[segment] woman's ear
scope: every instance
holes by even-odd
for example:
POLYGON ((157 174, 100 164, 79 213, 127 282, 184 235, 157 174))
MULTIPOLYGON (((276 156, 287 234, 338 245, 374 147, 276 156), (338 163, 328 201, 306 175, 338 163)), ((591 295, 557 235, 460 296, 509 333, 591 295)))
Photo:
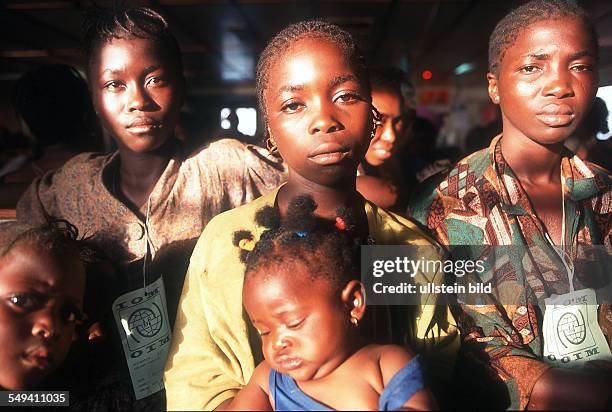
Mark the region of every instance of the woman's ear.
POLYGON ((348 309, 351 323, 356 325, 364 317, 366 306, 366 298, 364 285, 359 280, 350 280, 343 289, 341 295, 342 300, 348 309))
POLYGON ((488 93, 491 100, 494 104, 499 104, 500 100, 496 75, 493 73, 489 72, 488 74, 487 72, 488 88, 488 93))

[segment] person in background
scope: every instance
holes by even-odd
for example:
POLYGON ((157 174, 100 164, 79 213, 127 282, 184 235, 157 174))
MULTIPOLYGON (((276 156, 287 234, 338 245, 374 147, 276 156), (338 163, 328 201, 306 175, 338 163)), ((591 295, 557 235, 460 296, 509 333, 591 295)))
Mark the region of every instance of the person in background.
POLYGON ((403 179, 401 160, 397 155, 401 146, 400 138, 403 134, 405 128, 411 125, 406 123, 405 104, 401 90, 402 83, 406 76, 400 69, 388 67, 387 68, 370 69, 370 81, 372 89, 372 103, 377 111, 377 128, 365 156, 358 169, 357 189, 368 199, 382 207, 394 210, 404 210, 407 201, 403 179))
POLYGON ((582 159, 587 160, 602 167, 610 172, 612 165, 612 139, 609 138, 603 141, 599 141, 597 137, 597 133, 609 134, 608 119, 609 112, 605 102, 602 98, 597 97, 591 109, 573 136, 566 141, 566 146, 582 159))
POLYGON ((5 183, 29 183, 35 178, 60 167, 69 159, 78 153, 90 151, 99 151, 104 150, 100 127, 93 108, 87 84, 78 71, 70 66, 58 64, 43 66, 22 76, 15 85, 12 101, 15 112, 21 123, 24 134, 30 138, 30 152, 4 164, 0 172, 0 179, 5 183))
POLYGON ((474 273, 456 281, 491 285, 493 293, 483 294, 456 307, 463 339, 465 363, 457 367, 458 376, 455 381, 464 385, 465 400, 496 409, 605 409, 611 407, 610 352, 612 333, 610 297, 594 291, 601 283, 595 275, 603 271, 605 282, 612 238, 611 177, 606 171, 572 154, 563 146, 587 115, 595 99, 598 80, 598 46, 593 24, 584 10, 573 2, 561 0, 533 0, 515 9, 498 23, 489 40, 488 92, 491 100, 501 108, 503 131, 488 147, 459 161, 435 188, 418 196, 411 205, 411 214, 430 229, 452 252, 472 261, 483 260, 490 268, 481 275, 474 273), (570 326, 554 320, 557 304, 579 321, 570 326), (592 251, 606 249, 587 271, 577 270, 592 251), (581 347, 580 330, 594 342, 591 346, 581 347), (572 348, 572 356, 561 355, 566 348, 572 348), (580 305, 566 302, 585 302, 580 305))

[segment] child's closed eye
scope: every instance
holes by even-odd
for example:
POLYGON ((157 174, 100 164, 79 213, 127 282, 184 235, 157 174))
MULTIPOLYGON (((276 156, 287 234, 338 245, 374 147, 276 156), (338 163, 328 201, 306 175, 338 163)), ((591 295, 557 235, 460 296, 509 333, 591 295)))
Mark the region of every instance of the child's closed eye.
POLYGON ((291 322, 288 323, 287 326, 290 329, 297 329, 303 325, 305 318, 291 322))

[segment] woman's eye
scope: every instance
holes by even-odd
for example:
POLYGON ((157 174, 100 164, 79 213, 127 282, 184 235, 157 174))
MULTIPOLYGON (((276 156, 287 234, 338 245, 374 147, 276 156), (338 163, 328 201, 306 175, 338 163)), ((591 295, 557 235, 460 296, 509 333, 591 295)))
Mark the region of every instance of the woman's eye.
POLYGON ((13 305, 21 309, 33 309, 37 307, 40 303, 40 299, 34 295, 30 294, 24 294, 16 294, 9 296, 8 301, 13 305))
POLYGON ((104 88, 110 91, 117 91, 121 89, 123 85, 120 81, 108 81, 104 86, 104 88))
POLYGON ((258 332, 261 337, 267 336, 271 333, 268 331, 258 331, 258 332))
POLYGON ((147 85, 151 85, 156 86, 162 85, 164 82, 162 78, 160 77, 152 77, 147 80, 147 85))
POLYGON ((354 101, 359 100, 361 100, 360 96, 354 93, 343 93, 338 96, 336 100, 345 103, 354 101))
POLYGON ((297 111, 303 106, 301 103, 297 102, 291 102, 284 105, 281 110, 285 112, 293 112, 297 111))
POLYGON ((579 72, 581 72, 592 71, 592 70, 591 66, 584 64, 580 64, 572 67, 572 70, 579 72))
POLYGON ((522 67, 520 70, 521 72, 529 74, 538 71, 539 69, 537 66, 533 65, 529 65, 522 67))

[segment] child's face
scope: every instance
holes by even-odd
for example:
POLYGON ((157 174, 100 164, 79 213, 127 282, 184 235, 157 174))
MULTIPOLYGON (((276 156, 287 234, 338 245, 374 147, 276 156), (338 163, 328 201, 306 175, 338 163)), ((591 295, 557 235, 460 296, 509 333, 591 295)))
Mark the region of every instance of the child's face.
POLYGON ((261 335, 263 354, 272 368, 282 373, 288 374, 297 381, 303 381, 320 378, 334 370, 346 359, 349 346, 350 315, 348 309, 344 306, 339 293, 335 296, 329 283, 323 280, 309 278, 306 266, 298 263, 281 268, 267 267, 266 271, 281 270, 292 275, 272 276, 266 279, 259 273, 254 281, 246 283, 243 291, 244 305, 251 320, 261 335))
POLYGON ((338 46, 328 40, 317 38, 303 38, 294 43, 270 69, 268 84, 264 94, 270 134, 276 142, 283 158, 288 164, 290 171, 311 182, 325 186, 331 186, 355 178, 357 165, 362 160, 369 143, 369 137, 372 127, 372 115, 367 91, 338 46))
POLYGON ((489 74, 489 93, 494 103, 500 103, 503 119, 503 136, 524 136, 533 141, 544 145, 561 143, 573 133, 589 109, 595 97, 597 86, 597 64, 592 40, 583 24, 579 20, 567 18, 544 20, 532 24, 521 31, 514 44, 507 49, 501 63, 497 76, 489 74))
POLYGON ((173 134, 179 119, 179 114, 183 99, 183 82, 182 75, 158 43, 145 39, 114 39, 110 42, 100 45, 89 67, 90 83, 94 104, 104 126, 115 138, 119 146, 137 153, 150 152, 162 146, 173 134))
POLYGON ((372 103, 382 115, 381 125, 377 128, 375 136, 371 141, 365 157, 368 163, 374 166, 380 166, 390 158, 394 152, 396 146, 396 140, 400 135, 402 128, 402 113, 401 100, 399 94, 391 90, 381 89, 373 89, 372 94, 372 103))
POLYGON ((0 259, 0 366, 0 387, 5 389, 20 390, 33 388, 62 363, 67 354, 74 336, 75 318, 80 318, 85 282, 85 269, 78 258, 68 256, 58 259, 26 243, 21 243, 0 259))

